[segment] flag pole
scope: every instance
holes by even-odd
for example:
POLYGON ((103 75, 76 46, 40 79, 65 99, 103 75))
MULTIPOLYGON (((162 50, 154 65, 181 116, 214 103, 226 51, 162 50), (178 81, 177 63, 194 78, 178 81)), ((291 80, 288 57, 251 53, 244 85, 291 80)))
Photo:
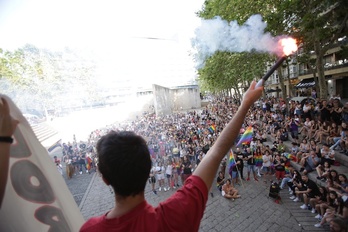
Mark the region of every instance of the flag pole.
POLYGON ((231 148, 230 152, 231 152, 233 156, 233 160, 234 159, 236 163, 236 167, 239 179, 241 183, 243 188, 245 188, 242 180, 241 177, 240 171, 237 164, 236 160, 234 156, 234 154, 231 148))

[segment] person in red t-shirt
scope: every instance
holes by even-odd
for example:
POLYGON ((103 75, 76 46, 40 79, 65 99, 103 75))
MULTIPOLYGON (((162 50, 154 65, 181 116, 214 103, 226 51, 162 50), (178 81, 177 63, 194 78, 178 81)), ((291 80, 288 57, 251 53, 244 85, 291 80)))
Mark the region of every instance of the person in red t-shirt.
POLYGON ((153 232, 160 231, 198 231, 201 219, 202 219, 208 196, 208 191, 211 187, 220 164, 222 158, 226 155, 236 139, 246 114, 251 106, 262 94, 263 87, 255 88, 256 82, 252 82, 251 86, 245 94, 241 105, 236 113, 229 123, 221 133, 219 137, 202 160, 193 173, 185 182, 183 187, 176 192, 169 198, 155 207, 148 204, 145 199, 144 191, 149 175, 151 167, 151 159, 147 145, 145 140, 141 137, 132 132, 126 131, 117 132, 111 131, 100 139, 97 144, 97 151, 99 160, 98 167, 104 181, 108 185, 113 187, 115 194, 115 206, 112 210, 101 216, 89 219, 80 229, 81 232, 108 231, 149 231, 153 232))

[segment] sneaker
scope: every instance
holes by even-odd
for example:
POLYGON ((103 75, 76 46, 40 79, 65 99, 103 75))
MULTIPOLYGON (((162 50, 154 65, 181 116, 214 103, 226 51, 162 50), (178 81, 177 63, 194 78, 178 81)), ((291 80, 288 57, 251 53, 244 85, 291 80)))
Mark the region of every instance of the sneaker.
POLYGON ((290 190, 289 195, 293 195, 293 191, 291 191, 290 190))
POLYGON ((320 213, 319 215, 318 213, 315 217, 315 219, 320 219, 321 217, 320 213))
POLYGON ((311 213, 314 213, 312 214, 316 213, 316 210, 314 208, 312 208, 311 213))
POLYGON ((164 190, 166 193, 167 190, 164 186, 164 190))
POLYGON ((323 226, 319 223, 315 224, 314 226, 318 228, 322 227, 323 226))
POLYGON ((162 188, 160 186, 159 191, 160 193, 162 189, 162 188))
POLYGON ((156 196, 157 195, 157 191, 155 190, 153 190, 153 192, 156 196))
POLYGON ((293 200, 297 197, 294 196, 291 196, 290 199, 293 200))
POLYGON ((169 186, 167 190, 168 190, 169 192, 170 188, 169 186))
POLYGON ((291 192, 292 192, 292 189, 289 187, 288 191, 291 192))
POLYGON ((256 174, 260 177, 261 177, 261 174, 260 173, 256 174))
POLYGON ((86 170, 86 173, 88 173, 88 170, 86 170))
POLYGON ((82 174, 82 171, 80 171, 79 174, 82 174))
POLYGON ((247 181, 250 181, 250 178, 247 178, 247 181))
POLYGON ((297 202, 301 200, 297 197, 292 201, 297 202))
POLYGON ((176 186, 174 184, 173 189, 176 189, 176 186))
POLYGON ((307 209, 307 205, 306 204, 302 204, 304 205, 300 206, 301 209, 307 209))

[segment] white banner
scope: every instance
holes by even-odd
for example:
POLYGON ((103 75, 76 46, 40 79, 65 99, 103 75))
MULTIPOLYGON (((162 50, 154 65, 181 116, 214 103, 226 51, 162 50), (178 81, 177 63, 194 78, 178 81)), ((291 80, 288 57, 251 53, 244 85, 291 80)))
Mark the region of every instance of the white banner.
POLYGON ((20 121, 14 135, 14 142, 11 147, 9 170, 6 189, 0 213, 0 231, 8 232, 29 231, 41 232, 42 231, 58 232, 66 231, 71 232, 78 231, 84 221, 83 217, 63 179, 56 167, 53 161, 49 156, 47 150, 40 144, 31 127, 20 111, 8 97, 0 94, 0 96, 5 98, 8 102, 10 107, 11 116, 20 121))

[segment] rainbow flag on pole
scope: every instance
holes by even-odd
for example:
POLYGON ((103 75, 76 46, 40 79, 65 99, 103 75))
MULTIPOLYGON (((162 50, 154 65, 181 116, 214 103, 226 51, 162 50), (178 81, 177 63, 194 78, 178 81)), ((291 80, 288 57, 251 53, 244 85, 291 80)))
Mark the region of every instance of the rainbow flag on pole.
POLYGON ((215 124, 211 125, 208 129, 211 133, 214 133, 216 129, 215 125, 213 125, 215 124))
POLYGON ((247 143, 251 142, 253 134, 253 130, 252 126, 249 126, 245 131, 239 141, 236 146, 238 146, 244 143, 247 143))
POLYGON ((230 150, 229 157, 229 171, 233 166, 237 165, 236 164, 233 152, 234 151, 230 150))

